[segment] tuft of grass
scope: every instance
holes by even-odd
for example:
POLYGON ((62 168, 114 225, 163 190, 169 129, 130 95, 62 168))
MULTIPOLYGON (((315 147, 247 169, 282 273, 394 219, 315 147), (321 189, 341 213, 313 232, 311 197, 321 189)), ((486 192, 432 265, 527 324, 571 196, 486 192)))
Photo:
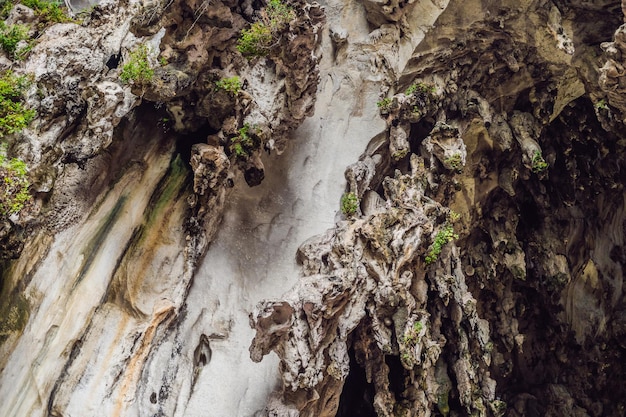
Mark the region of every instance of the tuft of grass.
POLYGON ((151 66, 148 57, 149 50, 147 44, 141 44, 129 54, 127 63, 122 68, 120 75, 120 80, 126 84, 141 84, 148 83, 154 78, 154 70, 151 66))

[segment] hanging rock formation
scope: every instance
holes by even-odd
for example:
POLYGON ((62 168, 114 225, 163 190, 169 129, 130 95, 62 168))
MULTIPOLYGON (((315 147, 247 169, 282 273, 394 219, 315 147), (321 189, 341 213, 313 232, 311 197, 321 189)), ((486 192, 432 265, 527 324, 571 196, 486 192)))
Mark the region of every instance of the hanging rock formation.
POLYGON ((0 68, 29 78, 23 102, 37 114, 25 129, 5 135, 0 173, 8 157, 18 157, 27 163, 32 198, 21 212, 0 217, 1 300, 0 320, 0 416, 464 416, 623 416, 625 392, 626 306, 623 300, 625 252, 624 144, 626 40, 623 7, 618 1, 505 0, 327 1, 136 1, 67 2, 75 20, 47 21, 35 6, 15 5, 6 17, 6 25, 24 24, 33 41, 20 60, 4 47, 0 68), (243 43, 246 34, 264 35, 250 46, 243 43))

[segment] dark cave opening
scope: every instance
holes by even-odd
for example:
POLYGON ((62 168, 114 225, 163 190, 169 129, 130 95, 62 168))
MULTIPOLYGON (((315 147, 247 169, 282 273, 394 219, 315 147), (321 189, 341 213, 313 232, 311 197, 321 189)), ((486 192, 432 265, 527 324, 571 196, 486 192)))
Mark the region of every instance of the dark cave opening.
POLYGON ((409 136, 410 149, 412 153, 420 155, 420 147, 422 142, 431 132, 435 125, 436 124, 432 121, 425 118, 416 123, 411 124, 411 128, 409 136))
POLYGON ((335 417, 377 417, 373 404, 375 389, 373 384, 367 381, 365 369, 358 364, 356 360, 354 349, 350 347, 349 351, 350 363, 350 371, 345 381, 343 389, 341 393, 338 410, 335 417))
POLYGON ((218 131, 210 127, 209 123, 205 123, 196 130, 190 133, 178 135, 176 142, 176 153, 179 153, 182 159, 186 165, 189 165, 191 156, 191 149, 194 144, 207 142, 207 137, 217 133, 218 131))
POLYGON ((406 372, 402 364, 399 356, 393 355, 385 355, 385 362, 389 368, 389 388, 391 392, 395 395, 397 401, 401 400, 403 396, 402 394, 405 389, 405 374, 406 372))

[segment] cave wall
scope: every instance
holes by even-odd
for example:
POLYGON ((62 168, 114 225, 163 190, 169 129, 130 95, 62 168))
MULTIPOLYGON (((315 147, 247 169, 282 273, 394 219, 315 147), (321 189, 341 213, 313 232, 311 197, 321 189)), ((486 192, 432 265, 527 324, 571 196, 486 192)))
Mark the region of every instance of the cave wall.
POLYGON ((620 2, 503 1, 362 1, 290 2, 293 13, 266 57, 245 58, 236 48, 241 30, 264 18, 262 1, 176 1, 147 3, 103 1, 81 21, 48 26, 24 62, 2 63, 35 78, 27 100, 38 116, 26 130, 8 139, 11 152, 29 162, 35 210, 3 220, 0 391, 2 415, 291 416, 539 416, 623 416, 624 333, 623 270, 624 258, 623 85, 624 18, 620 2), (121 83, 120 71, 138 45, 147 45, 155 77, 146 82, 121 83), (233 94, 218 87, 218 81, 235 76, 242 80, 241 90, 233 94), (250 126, 251 138, 242 155, 233 145, 250 126), (353 211, 340 208, 344 191, 359 202, 353 211))

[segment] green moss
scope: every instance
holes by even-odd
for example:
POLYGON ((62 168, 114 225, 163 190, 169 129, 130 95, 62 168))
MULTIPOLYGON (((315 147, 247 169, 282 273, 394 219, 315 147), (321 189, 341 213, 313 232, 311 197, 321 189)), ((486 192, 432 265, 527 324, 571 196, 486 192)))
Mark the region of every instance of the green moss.
POLYGON ((180 193, 184 191, 184 185, 188 172, 189 172, 179 154, 171 162, 168 170, 158 185, 148 205, 150 209, 149 213, 146 218, 146 226, 148 229, 156 222, 164 216, 164 211, 180 193))
MULTIPOLYGON (((119 197, 116 202, 114 207, 110 210, 104 219, 103 219, 95 233, 91 237, 91 239, 85 247, 85 250, 81 253, 83 256, 83 260, 77 277, 73 284, 72 289, 74 289, 78 284, 87 274, 100 251, 100 249, 109 234, 113 230, 113 226, 119 217, 125 204, 128 199, 128 196, 124 195, 119 197)), ((97 213, 97 209, 93 209, 92 214, 97 213)))
POLYGON ((453 170, 460 170, 462 167, 462 158, 461 153, 455 153, 449 157, 444 160, 444 164, 448 167, 449 167, 453 170))
POLYGON ((441 252, 444 245, 456 239, 458 239, 458 235, 454 233, 453 225, 447 223, 437 234, 435 238, 433 243, 430 248, 428 254, 425 258, 425 261, 427 265, 432 263, 436 261, 441 252))
POLYGON ((132 83, 133 84, 145 84, 150 82, 154 76, 154 70, 151 66, 148 57, 149 50, 147 44, 141 44, 129 54, 127 62, 122 68, 120 75, 120 80, 126 84, 132 83))
POLYGON ((295 13, 291 7, 283 3, 279 0, 271 0, 261 14, 261 20, 252 24, 250 28, 242 31, 237 43, 237 48, 239 52, 248 57, 259 56, 264 56, 268 54, 273 46, 278 43, 280 37, 280 33, 286 29, 290 21, 295 17, 295 13))
POLYGON ((357 211, 359 205, 359 201, 357 195, 352 192, 348 192, 343 194, 341 198, 341 210, 344 215, 349 216, 354 215, 357 211))
POLYGON ((444 392, 439 394, 437 400, 437 406, 439 411, 442 415, 442 416, 446 417, 448 416, 450 411, 449 402, 449 395, 447 391, 444 392))
POLYGON ((409 153, 409 149, 399 149, 401 150, 396 151, 392 154, 392 158, 397 161, 398 161, 404 158, 409 153))

